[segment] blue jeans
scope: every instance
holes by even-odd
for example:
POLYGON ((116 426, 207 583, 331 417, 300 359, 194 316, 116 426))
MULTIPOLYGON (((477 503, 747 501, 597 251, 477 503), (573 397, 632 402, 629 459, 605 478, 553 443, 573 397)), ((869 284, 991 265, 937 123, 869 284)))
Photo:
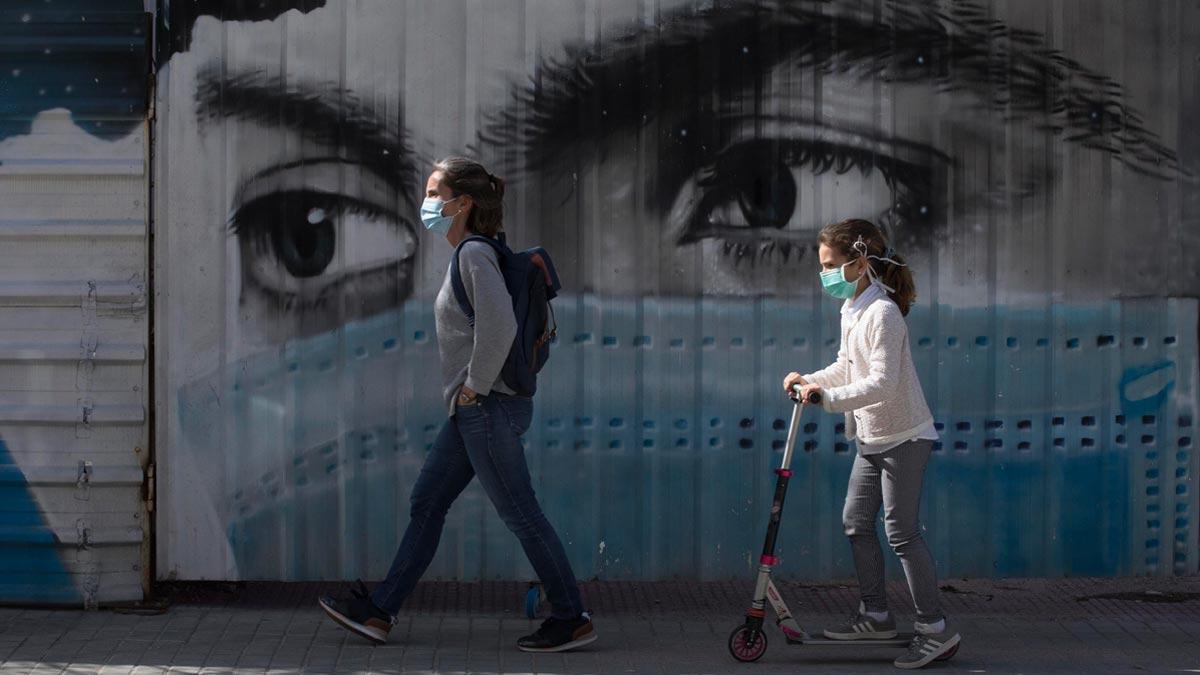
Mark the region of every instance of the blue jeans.
POLYGON ((561 542, 537 502, 519 437, 529 428, 532 416, 532 400, 526 397, 509 396, 495 392, 488 396, 480 396, 475 404, 457 407, 454 415, 446 421, 428 455, 412 492, 410 521, 386 579, 372 592, 372 602, 394 617, 430 563, 439 543, 447 511, 458 496, 476 475, 504 522, 518 538, 529 560, 544 586, 554 618, 567 619, 578 617, 583 610, 579 589, 561 542))

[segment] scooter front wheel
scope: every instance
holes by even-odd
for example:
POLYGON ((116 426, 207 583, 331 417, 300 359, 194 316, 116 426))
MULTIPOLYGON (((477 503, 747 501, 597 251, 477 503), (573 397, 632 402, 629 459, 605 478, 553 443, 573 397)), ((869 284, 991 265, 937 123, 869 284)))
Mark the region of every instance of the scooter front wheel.
POLYGON ((743 662, 754 662, 763 656, 767 647, 767 639, 764 630, 752 631, 748 626, 742 625, 735 629, 730 635, 728 645, 731 655, 737 660, 743 662), (751 639, 751 633, 755 634, 754 640, 751 639))

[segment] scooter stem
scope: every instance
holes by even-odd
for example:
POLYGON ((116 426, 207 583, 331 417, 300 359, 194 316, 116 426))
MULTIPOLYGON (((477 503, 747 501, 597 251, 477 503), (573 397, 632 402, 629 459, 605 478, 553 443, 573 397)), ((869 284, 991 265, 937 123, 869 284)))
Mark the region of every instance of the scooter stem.
POLYGON ((780 468, 781 472, 789 469, 798 435, 802 413, 805 404, 819 404, 821 400, 821 395, 815 392, 810 393, 807 402, 799 399, 800 385, 794 385, 793 390, 796 395, 793 399, 794 406, 780 468))

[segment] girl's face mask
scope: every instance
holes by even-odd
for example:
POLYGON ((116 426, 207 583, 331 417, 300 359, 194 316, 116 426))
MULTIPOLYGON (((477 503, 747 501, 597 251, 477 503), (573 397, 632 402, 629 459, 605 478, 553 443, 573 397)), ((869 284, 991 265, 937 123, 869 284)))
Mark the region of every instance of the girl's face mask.
POLYGON ((845 266, 858 261, 849 261, 838 268, 820 272, 820 278, 824 291, 833 297, 840 299, 849 299, 855 295, 861 276, 852 281, 848 281, 845 277, 845 266))
POLYGON ((878 285, 890 294, 895 291, 878 277, 869 262, 872 259, 902 267, 907 267, 906 263, 899 262, 893 258, 893 251, 889 246, 882 256, 870 255, 868 245, 861 236, 852 246, 859 257, 842 265, 837 269, 820 272, 820 276, 823 289, 833 297, 841 299, 849 299, 854 297, 863 274, 867 276, 870 283, 878 285), (861 259, 869 261, 864 270, 854 281, 848 281, 845 277, 845 266, 856 262, 861 259))

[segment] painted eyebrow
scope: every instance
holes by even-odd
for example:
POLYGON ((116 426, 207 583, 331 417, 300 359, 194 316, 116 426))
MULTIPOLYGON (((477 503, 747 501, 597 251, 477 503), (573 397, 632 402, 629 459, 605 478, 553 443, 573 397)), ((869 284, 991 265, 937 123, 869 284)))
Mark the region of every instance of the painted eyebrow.
POLYGON ((570 45, 562 57, 543 59, 531 81, 514 92, 507 106, 492 115, 480 134, 481 143, 514 144, 525 151, 525 168, 535 168, 582 140, 598 141, 615 132, 641 128, 665 117, 694 116, 696 104, 712 106, 709 96, 727 101, 763 81, 773 67, 786 62, 824 74, 836 73, 889 82, 931 82, 939 91, 967 91, 1012 118, 1035 113, 1046 116, 1037 126, 1069 142, 1105 152, 1135 171, 1165 179, 1184 173, 1175 152, 1146 127, 1138 111, 1125 104, 1121 85, 1046 46, 1041 33, 1013 28, 989 17, 987 8, 975 2, 957 2, 946 12, 888 0, 889 21, 870 19, 870 11, 832 15, 828 2, 771 0, 764 1, 733 0, 698 10, 675 11, 652 26, 638 26, 594 45, 570 45), (699 92, 676 83, 689 78, 713 85, 699 92))
MULTIPOLYGON (((350 160, 367 168, 391 184, 400 186, 398 190, 405 200, 412 204, 411 186, 416 180, 417 171, 405 131, 390 132, 380 120, 382 114, 364 105, 350 92, 333 86, 287 83, 281 78, 253 73, 223 75, 218 68, 203 70, 198 77, 195 99, 201 128, 230 117, 290 128, 310 140, 342 150, 350 160)), ((311 160, 324 162, 330 159, 326 156, 311 160)))

